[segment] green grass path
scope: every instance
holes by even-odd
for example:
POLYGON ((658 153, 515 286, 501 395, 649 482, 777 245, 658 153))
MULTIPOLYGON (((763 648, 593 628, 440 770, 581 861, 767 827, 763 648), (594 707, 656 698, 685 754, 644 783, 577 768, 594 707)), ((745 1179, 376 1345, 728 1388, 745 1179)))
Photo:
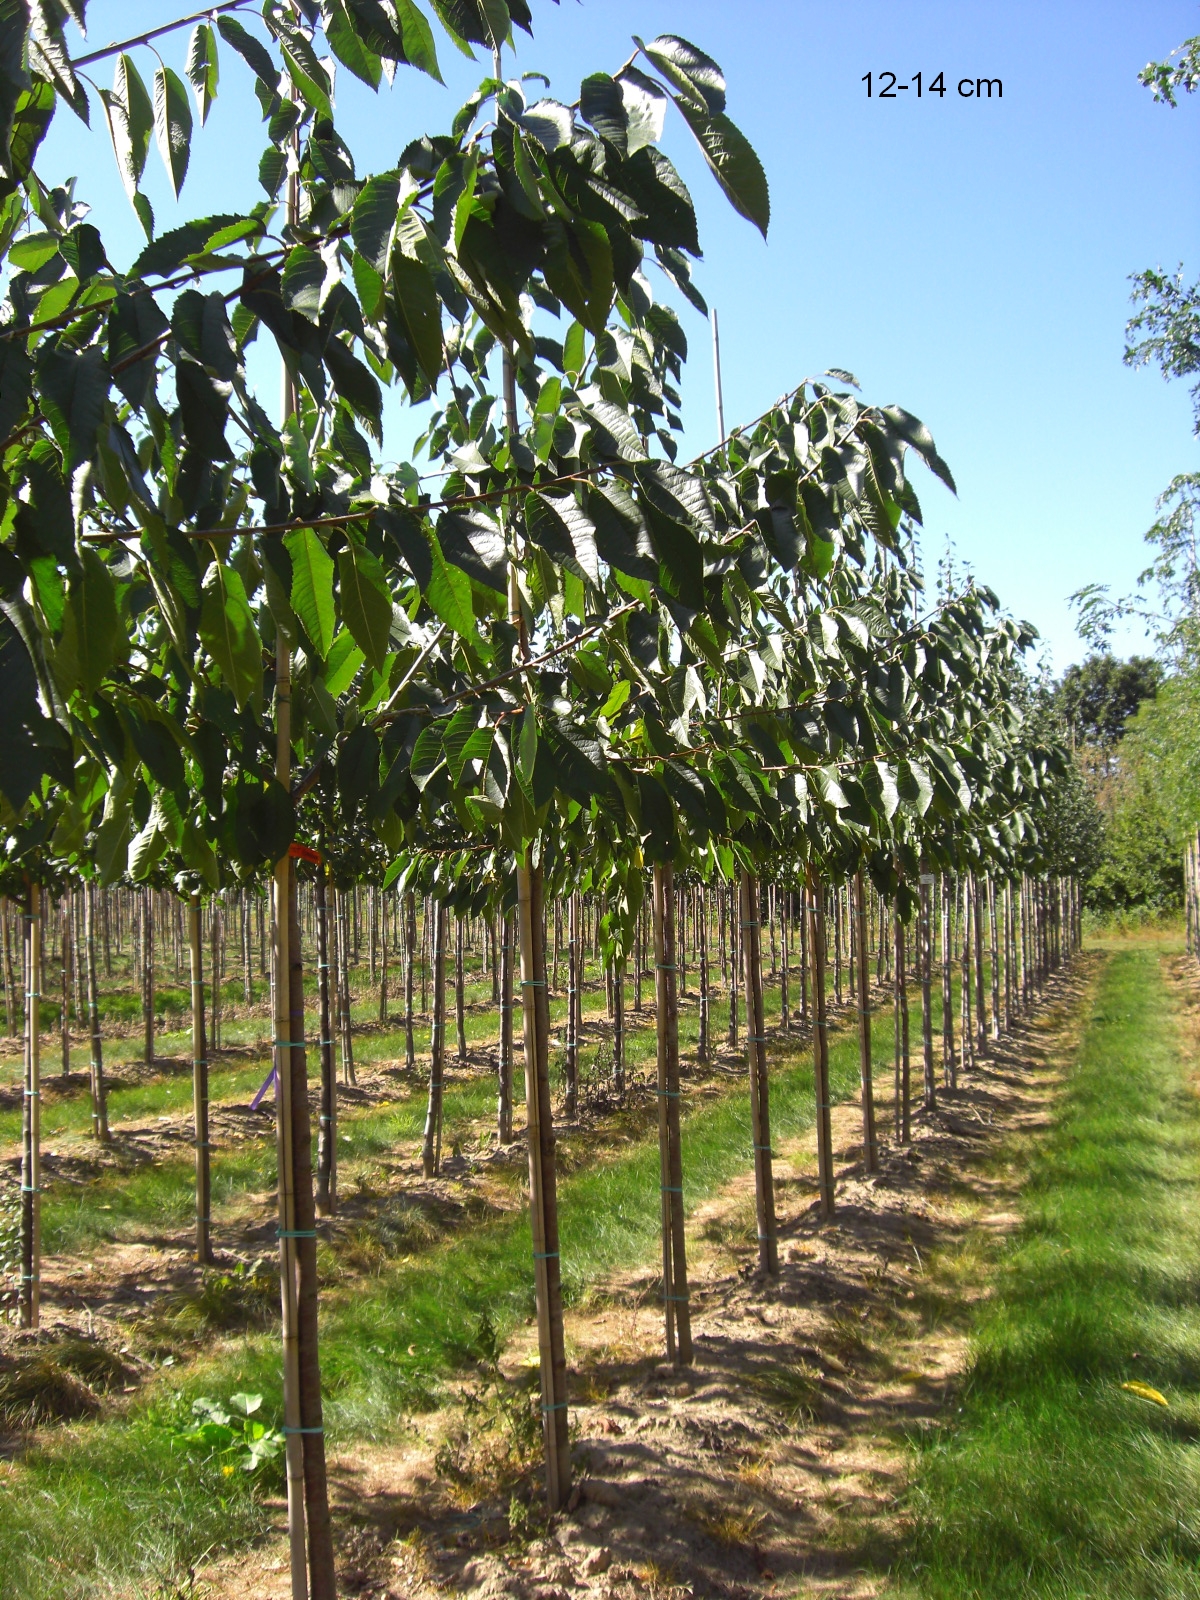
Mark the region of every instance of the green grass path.
POLYGON ((1077 1059, 1069 1070, 1053 1128, 1034 1153, 1022 1201, 1023 1225, 1003 1249, 993 1295, 977 1321, 961 1420, 920 1447, 912 1507, 918 1522, 905 1556, 898 1592, 931 1600, 1085 1600, 1171 1600, 1200 1596, 1200 1110, 1162 960, 1176 945, 1137 943, 1106 949, 1077 1059), (1131 1380, 1162 1391, 1165 1408, 1121 1388, 1131 1380))

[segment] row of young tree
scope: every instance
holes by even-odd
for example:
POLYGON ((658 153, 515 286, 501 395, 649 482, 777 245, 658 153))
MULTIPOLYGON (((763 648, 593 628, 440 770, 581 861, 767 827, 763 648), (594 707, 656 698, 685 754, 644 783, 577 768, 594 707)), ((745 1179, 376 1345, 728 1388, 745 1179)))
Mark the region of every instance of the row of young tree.
MULTIPOLYGON (((504 78, 513 27, 531 31, 525 0, 434 0, 449 40, 490 53, 490 72, 442 133, 412 139, 389 169, 361 174, 336 118, 333 63, 374 89, 407 65, 439 77, 433 30, 411 0, 267 0, 252 32, 235 0, 192 28, 186 65, 201 125, 218 89, 219 57, 250 72, 267 129, 256 205, 157 232, 142 185, 152 132, 178 195, 195 133, 184 82, 161 63, 148 90, 137 63, 149 35, 71 61, 63 29, 84 7, 16 5, 0 41, 0 238, 8 273, 0 346, 4 509, 0 558, 3 887, 27 915, 27 973, 42 972, 43 913, 71 884, 148 886, 173 889, 188 903, 193 992, 201 996, 201 896, 270 881, 284 1394, 293 1593, 334 1595, 317 1340, 316 1216, 308 1087, 301 880, 313 879, 317 971, 327 970, 327 878, 429 900, 435 1019, 430 1086, 434 1135, 445 1025, 436 1021, 449 916, 506 918, 523 1024, 532 1232, 550 1504, 563 1502, 570 1477, 556 1198, 545 906, 582 895, 597 909, 605 966, 622 969, 647 912, 653 958, 663 1150, 664 1274, 676 1354, 687 1351, 679 1071, 679 883, 736 888, 764 1268, 776 1266, 760 941, 764 879, 806 908, 823 1204, 833 1209, 826 1001, 826 896, 849 885, 860 940, 869 880, 903 925, 917 918, 927 984, 934 875, 1033 883, 1012 926, 1077 930, 1074 900, 1044 887, 1073 871, 1055 837, 1055 798, 1071 772, 1062 747, 1029 707, 1022 655, 1033 637, 976 584, 928 598, 912 551, 921 508, 906 469, 913 457, 954 487, 926 427, 899 407, 866 404, 845 372, 809 381, 687 466, 677 462, 684 329, 650 284, 651 266, 698 308, 696 209, 663 144, 667 111, 679 113, 730 204, 766 234, 770 200, 760 161, 728 115, 721 68, 688 41, 663 35, 583 80, 576 100, 530 99, 531 76, 504 78), (63 105, 82 119, 101 108, 147 246, 124 270, 71 185, 41 181, 39 141, 63 105), (383 390, 432 407, 419 445, 434 465, 386 464, 383 390), (249 346, 269 336, 285 371, 274 417, 248 377, 249 346), (113 89, 92 92, 78 69, 113 59, 113 89)), ((29 1248, 36 1257, 40 983, 29 983, 25 1202, 29 1248)), ((207 1058, 197 1003, 197 1084, 207 1058)), ((209 1141, 197 1109, 197 1162, 209 1141)))

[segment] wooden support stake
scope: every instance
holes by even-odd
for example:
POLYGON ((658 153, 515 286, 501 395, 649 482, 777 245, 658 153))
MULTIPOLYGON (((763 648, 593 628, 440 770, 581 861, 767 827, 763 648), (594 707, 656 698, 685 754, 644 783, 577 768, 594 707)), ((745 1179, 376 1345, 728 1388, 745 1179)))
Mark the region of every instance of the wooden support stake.
POLYGON ((835 1209, 835 1183, 831 1123, 831 1105, 825 983, 826 975, 826 926, 822 886, 815 869, 810 867, 808 877, 812 987, 812 1014, 820 1201, 822 1214, 826 1218, 832 1217, 835 1209))
POLYGON ((35 881, 29 885, 24 945, 25 993, 25 1060, 22 1127, 21 1200, 21 1278, 19 1288, 19 1320, 21 1328, 36 1329, 40 1322, 41 1190, 40 1113, 40 1013, 42 958, 41 888, 35 881))
POLYGON ((862 871, 855 875, 853 886, 853 928, 857 951, 856 970, 864 1165, 866 1173, 878 1172, 878 1147, 873 1089, 872 1030, 866 894, 862 871))
POLYGON ((211 1185, 207 1040, 206 1032, 200 894, 194 891, 189 898, 188 929, 189 941, 193 1084, 193 1119, 194 1123, 196 1212, 195 1241, 195 1260, 202 1265, 211 1264, 211 1185))

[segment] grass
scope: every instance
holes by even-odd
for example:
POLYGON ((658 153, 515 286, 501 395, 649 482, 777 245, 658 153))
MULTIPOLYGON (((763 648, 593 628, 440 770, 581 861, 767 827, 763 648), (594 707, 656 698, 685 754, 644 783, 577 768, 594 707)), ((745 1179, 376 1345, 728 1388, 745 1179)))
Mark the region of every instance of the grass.
POLYGON ((993 1298, 978 1320, 959 1422, 922 1443, 911 1505, 916 1524, 899 1574, 900 1592, 928 1600, 1095 1600, 1179 1600, 1200 1595, 1200 1113, 1161 968, 1162 945, 1144 941, 1111 947, 1054 1129, 1037 1148, 1024 1197, 1024 1224, 1003 1254, 993 1298), (1121 1387, 1133 1381, 1162 1392, 1162 1407, 1121 1387))
MULTIPOLYGON (((234 1341, 217 1342, 182 1374, 157 1381, 126 1413, 60 1432, 26 1457, 0 1496, 0 1569, 15 1600, 82 1599, 121 1586, 152 1585, 178 1575, 214 1542, 236 1546, 261 1527, 262 1514, 243 1484, 214 1483, 212 1471, 179 1455, 160 1423, 161 1412, 202 1392, 224 1398, 237 1389, 261 1390, 274 1414, 279 1406, 278 1337, 253 1331, 234 1341)), ((404 1412, 435 1405, 443 1377, 491 1357, 499 1343, 533 1313, 529 1225, 523 1208, 409 1255, 385 1261, 371 1277, 334 1278, 324 1298, 321 1355, 331 1442, 389 1435, 404 1412)), ((655 1259, 659 1224, 657 1141, 629 1127, 616 1129, 617 1153, 567 1173, 559 1185, 565 1294, 574 1303, 610 1270, 655 1259)), ((749 1164, 749 1104, 743 1079, 699 1102, 684 1121, 685 1204, 692 1207, 749 1164)), ((814 1088, 806 1048, 798 1039, 772 1075, 773 1135, 781 1140, 812 1125, 814 1088)), ((856 1041, 849 1033, 832 1040, 833 1084, 840 1098, 853 1091, 857 1080, 856 1041)), ((412 1106, 371 1113, 372 1139, 413 1132, 419 1095, 412 1106)))

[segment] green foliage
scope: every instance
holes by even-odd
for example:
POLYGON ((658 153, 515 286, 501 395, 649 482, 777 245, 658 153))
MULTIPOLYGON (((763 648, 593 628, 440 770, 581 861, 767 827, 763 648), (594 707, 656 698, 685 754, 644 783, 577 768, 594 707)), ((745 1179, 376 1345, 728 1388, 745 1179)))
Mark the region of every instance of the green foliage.
MULTIPOLYGON (((240 1392, 232 1395, 227 1406, 204 1395, 193 1399, 188 1418, 175 1422, 170 1431, 182 1446, 219 1465, 224 1476, 238 1470, 252 1475, 278 1466, 285 1444, 283 1432, 257 1418, 263 1399, 261 1394, 240 1392)), ((281 1477, 277 1470, 267 1476, 281 1477)))
POLYGON ((1152 699, 1164 677, 1162 666, 1152 658, 1133 656, 1123 662, 1106 653, 1093 653, 1082 663, 1068 668, 1057 686, 1056 699, 1075 748, 1087 743, 1104 752, 1111 751, 1123 737, 1128 722, 1144 700, 1152 699))

